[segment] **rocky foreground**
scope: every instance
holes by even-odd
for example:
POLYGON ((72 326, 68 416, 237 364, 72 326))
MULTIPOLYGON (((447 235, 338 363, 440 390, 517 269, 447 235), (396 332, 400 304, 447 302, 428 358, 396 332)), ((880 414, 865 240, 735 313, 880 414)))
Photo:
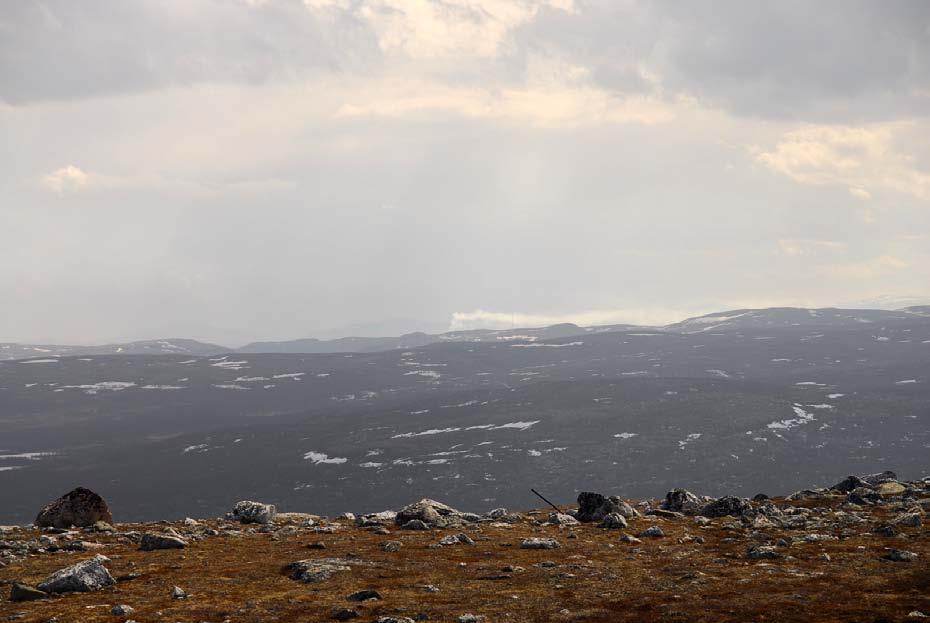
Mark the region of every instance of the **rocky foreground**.
POLYGON ((88 489, 77 489, 42 509, 33 527, 0 527, 0 620, 32 622, 161 622, 358 621, 383 623, 509 621, 918 621, 930 615, 930 537, 926 525, 930 502, 930 478, 906 483, 889 472, 848 478, 830 488, 801 491, 785 498, 705 498, 677 488, 661 499, 634 501, 582 492, 576 507, 515 513, 500 508, 483 515, 462 512, 433 500, 422 500, 397 511, 333 518, 297 513, 277 513, 273 505, 240 501, 225 518, 116 525, 105 502, 88 489))

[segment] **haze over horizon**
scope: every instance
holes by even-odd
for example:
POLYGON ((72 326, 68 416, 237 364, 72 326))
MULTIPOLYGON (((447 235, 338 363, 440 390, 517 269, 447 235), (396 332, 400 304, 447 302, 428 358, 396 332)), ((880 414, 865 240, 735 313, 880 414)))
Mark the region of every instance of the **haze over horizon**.
POLYGON ((242 0, 87 2, 49 0, 10 3, 0 15, 0 224, 5 261, 0 264, 0 341, 88 344, 187 336, 222 344, 332 335, 330 328, 367 327, 369 331, 505 324, 604 323, 661 324, 724 309, 777 306, 865 306, 906 296, 925 303, 930 294, 930 4, 921 2, 717 3, 710 5, 604 0, 242 0))

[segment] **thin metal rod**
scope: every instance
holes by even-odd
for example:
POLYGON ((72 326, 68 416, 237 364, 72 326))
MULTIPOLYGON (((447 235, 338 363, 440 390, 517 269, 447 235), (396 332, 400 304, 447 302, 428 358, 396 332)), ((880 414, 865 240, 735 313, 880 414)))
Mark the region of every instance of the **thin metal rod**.
POLYGON ((533 488, 530 489, 534 494, 540 498, 550 506, 558 513, 563 512, 559 508, 533 488))

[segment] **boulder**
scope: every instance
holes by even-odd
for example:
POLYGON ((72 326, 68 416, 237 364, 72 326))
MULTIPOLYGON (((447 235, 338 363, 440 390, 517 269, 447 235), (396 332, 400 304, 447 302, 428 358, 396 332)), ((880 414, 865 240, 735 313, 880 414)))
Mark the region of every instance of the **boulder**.
POLYGON ((73 526, 84 527, 90 527, 100 520, 109 524, 113 522, 113 517, 106 502, 101 496, 90 490, 79 486, 46 506, 40 511, 35 521, 36 527, 50 527, 62 529, 73 526))
POLYGON ((917 553, 905 550, 892 549, 883 557, 886 559, 895 562, 915 562, 919 557, 917 553))
POLYGON ((403 526, 411 521, 417 520, 422 522, 431 528, 440 528, 456 526, 463 524, 462 513, 451 507, 431 499, 425 498, 408 505, 397 512, 395 519, 396 525, 403 526))
POLYGON ((581 492, 577 499, 579 508, 575 516, 578 521, 585 522, 601 521, 605 516, 611 513, 618 513, 629 519, 636 516, 636 511, 618 496, 607 497, 599 493, 587 492, 581 492))
POLYGON ((148 551, 168 549, 181 549, 187 546, 187 542, 183 539, 174 535, 162 534, 154 534, 148 533, 142 536, 140 544, 140 550, 144 551, 148 551))
POLYGON ((753 545, 746 551, 746 558, 753 560, 779 559, 784 557, 784 555, 777 551, 774 546, 758 545, 753 545))
POLYGON ((705 505, 701 510, 701 515, 708 517, 740 516, 745 512, 751 510, 752 506, 749 502, 740 498, 733 496, 724 496, 705 505))
POLYGON ((277 514, 275 505, 268 504, 252 501, 240 501, 234 507, 230 514, 230 518, 238 521, 243 524, 252 523, 266 524, 272 522, 275 518, 277 514))
POLYGON ((677 488, 668 492, 664 501, 661 507, 666 510, 688 514, 696 514, 701 507, 701 500, 691 492, 681 488, 677 488))
POLYGON ((862 479, 868 486, 875 487, 887 482, 897 481, 897 475, 892 471, 885 471, 883 472, 862 476, 862 479))
POLYGON ((579 525, 579 521, 570 515, 562 513, 551 513, 547 519, 546 523, 550 525, 563 526, 572 526, 579 525))
POLYGON ((115 584, 115 581, 104 564, 109 561, 105 556, 98 555, 91 559, 80 562, 55 572, 38 585, 38 589, 46 593, 87 592, 101 589, 107 586, 115 584))
POLYGON ((665 536, 664 531, 658 526, 651 526, 642 531, 637 534, 637 537, 644 538, 660 538, 665 536))

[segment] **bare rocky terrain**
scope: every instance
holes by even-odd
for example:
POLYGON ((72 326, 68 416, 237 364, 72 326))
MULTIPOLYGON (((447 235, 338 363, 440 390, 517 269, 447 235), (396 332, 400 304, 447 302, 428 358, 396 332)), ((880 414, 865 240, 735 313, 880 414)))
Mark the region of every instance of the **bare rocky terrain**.
POLYGON ((930 614, 930 539, 926 525, 930 502, 930 480, 904 481, 888 472, 841 480, 829 489, 811 489, 776 498, 701 497, 680 488, 662 498, 636 501, 582 492, 576 506, 519 513, 500 508, 481 514, 466 513, 427 499, 394 511, 333 517, 299 513, 277 513, 273 505, 239 501, 224 518, 113 524, 94 519, 110 510, 86 490, 50 504, 41 514, 47 524, 64 511, 91 525, 65 528, 5 527, 0 534, 0 584, 4 585, 0 619, 27 623, 121 621, 360 621, 377 623, 536 621, 918 621, 930 614))

